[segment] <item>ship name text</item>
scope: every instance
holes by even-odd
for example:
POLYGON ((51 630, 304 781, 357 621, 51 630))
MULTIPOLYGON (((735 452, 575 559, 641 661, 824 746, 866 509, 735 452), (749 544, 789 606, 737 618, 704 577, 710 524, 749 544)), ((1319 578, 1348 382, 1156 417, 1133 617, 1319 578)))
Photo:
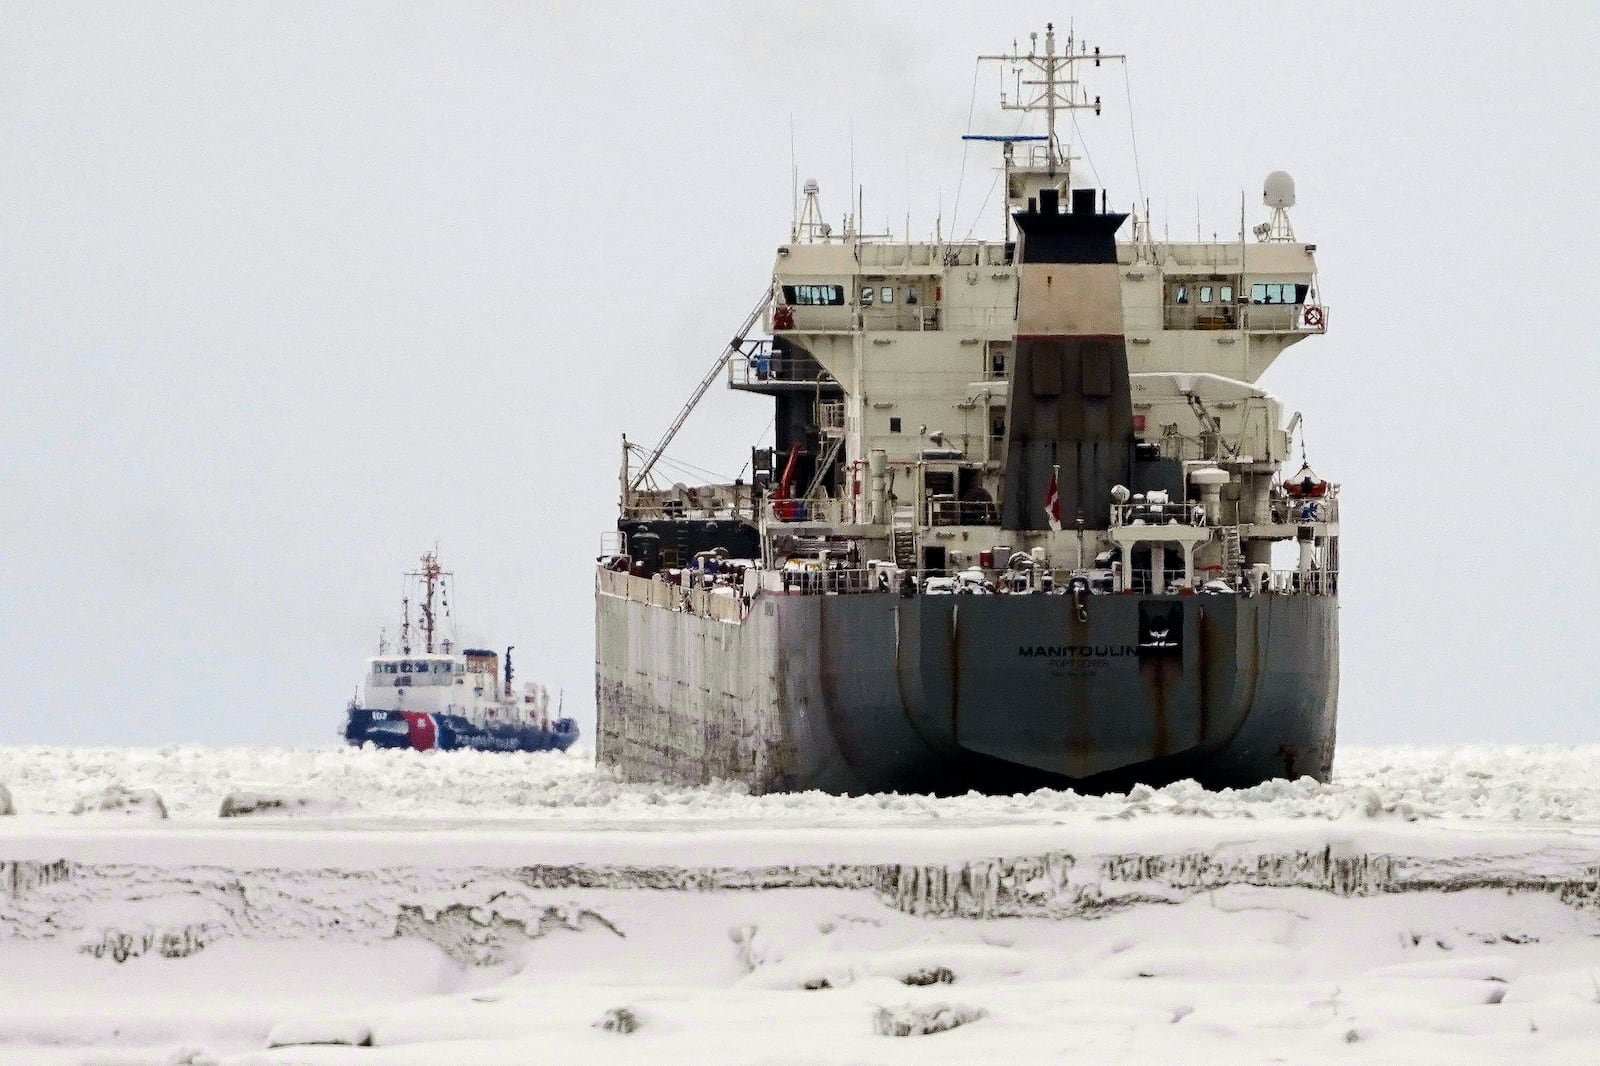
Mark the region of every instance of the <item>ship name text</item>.
POLYGON ((1034 658, 1101 659, 1137 655, 1137 648, 1129 643, 1118 645, 1027 645, 1019 646, 1018 653, 1020 657, 1034 658))

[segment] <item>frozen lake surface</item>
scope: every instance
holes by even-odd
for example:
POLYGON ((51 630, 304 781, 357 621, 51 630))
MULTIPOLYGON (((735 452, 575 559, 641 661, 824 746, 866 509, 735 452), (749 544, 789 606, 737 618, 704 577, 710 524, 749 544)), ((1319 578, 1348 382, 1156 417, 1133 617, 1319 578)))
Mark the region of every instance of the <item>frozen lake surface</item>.
POLYGON ((0 774, 18 814, 0 819, 0 1061, 52 1063, 525 1063, 529 1062, 960 1063, 1003 1057, 1020 1062, 1477 1062, 1590 1060, 1600 1044, 1600 748, 1341 749, 1335 782, 1274 782, 1249 791, 1208 793, 1187 784, 1097 798, 1051 791, 1011 797, 771 796, 619 783, 585 756, 167 747, 163 749, 0 749, 0 774))

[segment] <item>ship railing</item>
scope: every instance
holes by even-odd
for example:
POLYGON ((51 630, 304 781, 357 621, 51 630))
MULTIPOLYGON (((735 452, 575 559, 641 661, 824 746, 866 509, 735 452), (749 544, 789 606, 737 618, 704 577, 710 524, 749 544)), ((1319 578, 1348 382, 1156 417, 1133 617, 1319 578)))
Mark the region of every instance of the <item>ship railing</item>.
POLYGON ((819 305, 813 304, 780 304, 768 310, 765 321, 768 332, 776 336, 788 332, 846 332, 860 328, 859 309, 851 304, 819 305), (785 327, 777 320, 784 317, 782 312, 786 312, 789 324, 785 327))
POLYGON ((672 502, 636 504, 620 509, 619 516, 623 522, 637 522, 666 519, 700 519, 714 521, 754 521, 754 509, 750 500, 745 499, 737 503, 727 500, 720 501, 717 506, 682 506, 672 502))
POLYGON ((662 578, 646 578, 620 571, 602 568, 597 569, 597 588, 600 593, 665 609, 736 623, 742 621, 746 612, 746 605, 742 596, 732 586, 718 586, 714 588, 698 588, 670 582, 662 578))
POLYGON ((735 356, 727 362, 730 386, 748 386, 775 383, 783 383, 818 386, 836 386, 834 378, 811 357, 779 356, 763 350, 757 350, 751 353, 735 356))
POLYGON ((1275 497, 1271 502, 1271 518, 1276 524, 1335 523, 1339 521, 1339 505, 1336 486, 1329 486, 1328 494, 1320 497, 1275 497))
POLYGON ((846 404, 842 401, 823 401, 817 404, 816 423, 818 430, 827 436, 838 436, 844 433, 846 426, 846 404))
POLYGON ((670 488, 634 491, 628 493, 626 504, 621 510, 621 518, 626 521, 681 518, 717 520, 754 518, 755 506, 749 487, 741 484, 720 484, 695 486, 674 486, 670 488))
POLYGON ((775 336, 790 332, 806 333, 883 332, 910 332, 937 331, 942 328, 943 313, 938 305, 920 302, 909 303, 827 306, 805 305, 783 305, 782 310, 788 312, 788 326, 781 325, 769 315, 768 328, 775 336))
POLYGON ((786 595, 844 595, 891 591, 886 572, 875 569, 829 569, 793 566, 759 571, 759 587, 763 593, 786 595))
POLYGON ((1184 502, 1151 503, 1146 500, 1110 505, 1110 519, 1113 526, 1157 525, 1181 525, 1204 526, 1207 522, 1204 509, 1197 504, 1184 502))
POLYGON ((1253 333, 1326 333, 1331 310, 1324 304, 1191 303, 1169 303, 1161 304, 1159 315, 1146 308, 1128 308, 1124 327, 1131 332, 1146 332, 1160 330, 1243 331, 1253 333))
POLYGON ((1262 569, 1245 575, 1246 585, 1254 579, 1253 590, 1265 594, 1290 595, 1333 595, 1337 593, 1338 571, 1330 569, 1313 569, 1303 574, 1298 570, 1262 569))
POLYGON ((991 501, 981 500, 960 500, 948 495, 940 494, 928 498, 925 518, 927 525, 936 527, 953 526, 998 526, 1000 521, 998 505, 991 501))
MULTIPOLYGON (((1337 591, 1337 570, 1315 569, 1303 575, 1297 570, 1270 570, 1264 567, 1257 569, 1248 569, 1242 574, 1224 578, 1217 569, 1195 572, 1192 586, 1184 586, 1182 569, 1166 568, 1161 588, 1157 589, 1154 573, 1147 567, 1135 568, 1127 572, 1127 590, 1133 594, 1146 595, 1159 591, 1171 594, 1207 593, 1206 583, 1221 580, 1229 590, 1262 595, 1334 595, 1337 591)), ((1058 588, 1072 576, 1056 574, 1055 581, 1058 588)))
POLYGON ((1003 243, 988 241, 949 241, 944 244, 941 260, 944 267, 1001 267, 1012 266, 1014 249, 1003 243))
POLYGON ((768 500, 764 504, 764 515, 769 524, 812 524, 835 525, 849 524, 854 521, 849 500, 844 498, 817 498, 805 499, 768 500))

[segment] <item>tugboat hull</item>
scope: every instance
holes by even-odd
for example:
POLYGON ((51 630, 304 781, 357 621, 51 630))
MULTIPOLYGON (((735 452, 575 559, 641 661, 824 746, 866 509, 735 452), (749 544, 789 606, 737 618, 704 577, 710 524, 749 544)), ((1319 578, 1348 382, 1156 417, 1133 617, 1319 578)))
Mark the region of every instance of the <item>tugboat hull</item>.
POLYGON ((1319 595, 1035 596, 761 595, 739 624, 672 610, 601 592, 597 597, 598 759, 628 778, 702 784, 715 779, 737 780, 755 791, 1009 793, 1043 787, 1104 791, 1191 778, 1210 788, 1249 786, 1276 777, 1327 779, 1332 769, 1338 679, 1337 597, 1319 595))
POLYGON ((547 727, 533 726, 483 729, 459 715, 359 708, 353 707, 348 710, 345 741, 358 747, 369 743, 377 747, 419 750, 544 751, 555 750, 564 751, 577 740, 580 732, 571 718, 557 719, 547 727))

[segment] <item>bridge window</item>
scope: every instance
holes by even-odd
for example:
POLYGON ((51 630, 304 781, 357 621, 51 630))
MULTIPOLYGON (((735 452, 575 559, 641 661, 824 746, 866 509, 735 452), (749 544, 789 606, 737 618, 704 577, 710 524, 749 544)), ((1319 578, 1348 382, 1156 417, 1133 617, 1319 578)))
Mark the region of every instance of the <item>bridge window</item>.
POLYGON ((1170 330, 1230 330, 1238 327, 1238 312, 1235 297, 1240 290, 1236 278, 1226 275, 1180 277, 1169 279, 1165 284, 1164 328, 1170 330))
POLYGON ((1251 287, 1251 303, 1259 305, 1303 304, 1310 285, 1290 283, 1254 283, 1251 287))
POLYGON ((874 301, 875 287, 871 286, 863 286, 860 295, 860 302, 861 306, 866 307, 872 306, 874 301))
POLYGON ((843 285, 812 285, 782 285, 785 302, 796 306, 843 306, 845 302, 843 285))
POLYGON ((893 304, 895 291, 892 286, 883 286, 880 290, 880 302, 885 305, 893 304))

